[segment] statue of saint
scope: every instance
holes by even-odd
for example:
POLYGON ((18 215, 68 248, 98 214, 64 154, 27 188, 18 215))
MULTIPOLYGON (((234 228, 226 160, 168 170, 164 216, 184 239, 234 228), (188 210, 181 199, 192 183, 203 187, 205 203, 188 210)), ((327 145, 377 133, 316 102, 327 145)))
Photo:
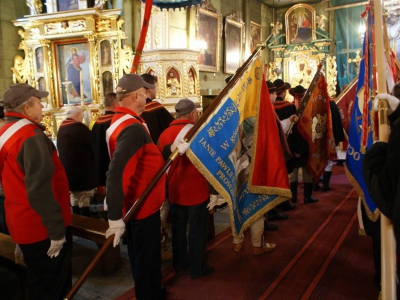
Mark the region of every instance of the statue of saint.
POLYGON ((170 72, 169 74, 169 78, 167 81, 167 94, 170 95, 179 95, 181 91, 180 88, 180 83, 178 79, 175 76, 173 72, 170 72))

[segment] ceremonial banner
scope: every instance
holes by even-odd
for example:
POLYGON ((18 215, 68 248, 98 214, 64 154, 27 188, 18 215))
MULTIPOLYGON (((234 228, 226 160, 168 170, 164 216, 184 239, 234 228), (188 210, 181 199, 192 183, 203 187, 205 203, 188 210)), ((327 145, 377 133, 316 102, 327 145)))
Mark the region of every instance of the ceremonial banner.
POLYGON ((339 110, 342 122, 343 128, 347 134, 345 141, 342 142, 342 149, 345 150, 347 149, 348 141, 347 142, 349 133, 351 116, 353 108, 356 95, 357 86, 358 78, 354 78, 349 84, 340 94, 335 100, 339 110))
POLYGON ((215 110, 211 113, 198 131, 192 137, 190 147, 186 153, 193 163, 228 203, 232 227, 232 233, 236 238, 257 219, 281 202, 288 200, 291 196, 283 153, 279 140, 278 128, 273 111, 265 81, 261 71, 262 67, 260 58, 256 58, 244 72, 242 76, 221 100, 215 110), (249 180, 255 184, 250 186, 249 180))
POLYGON ((350 182, 361 198, 369 219, 375 222, 379 216, 379 211, 369 194, 362 172, 362 163, 365 152, 372 144, 374 139, 373 135, 374 131, 373 117, 371 93, 373 89, 372 68, 367 66, 372 66, 372 53, 370 52, 371 46, 369 42, 372 42, 371 36, 372 17, 369 11, 367 24, 370 24, 371 26, 367 26, 368 30, 364 41, 363 50, 363 59, 360 63, 359 74, 356 97, 354 102, 349 131, 349 137, 346 158, 346 163, 345 170, 350 182))
POLYGON ((309 145, 309 154, 306 169, 312 175, 314 182, 317 182, 322 175, 326 166, 328 159, 332 160, 336 159, 336 148, 332 128, 332 119, 330 111, 330 98, 328 94, 326 81, 324 75, 321 74, 314 89, 311 91, 311 95, 303 112, 297 124, 297 128, 299 132, 309 145))

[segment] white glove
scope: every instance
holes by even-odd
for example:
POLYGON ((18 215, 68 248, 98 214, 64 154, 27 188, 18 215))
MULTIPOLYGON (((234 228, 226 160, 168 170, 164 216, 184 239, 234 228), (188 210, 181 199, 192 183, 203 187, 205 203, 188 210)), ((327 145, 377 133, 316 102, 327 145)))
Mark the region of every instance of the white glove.
POLYGON ((58 256, 66 240, 65 237, 59 240, 51 240, 51 242, 49 250, 47 251, 47 255, 51 258, 56 257, 58 256))
POLYGON ((210 198, 210 202, 207 206, 208 209, 211 210, 214 208, 218 201, 218 195, 212 195, 211 193, 210 198))
POLYGON ((106 232, 105 235, 107 239, 114 234, 114 238, 113 245, 114 249, 119 243, 120 239, 123 235, 125 231, 126 226, 122 219, 121 219, 114 221, 112 220, 108 220, 109 224, 109 228, 106 232))
POLYGON ((20 264, 24 265, 25 263, 24 264, 24 259, 23 254, 18 244, 16 244, 14 255, 15 255, 15 264, 20 264))
POLYGON ((375 96, 373 105, 375 111, 378 111, 378 107, 379 99, 383 99, 387 100, 388 104, 388 115, 389 115, 394 112, 397 108, 400 102, 398 98, 392 95, 388 94, 379 94, 375 96))
POLYGON ((176 147, 177 148, 180 155, 182 155, 186 152, 190 145, 187 141, 186 143, 183 139, 181 139, 176 147))

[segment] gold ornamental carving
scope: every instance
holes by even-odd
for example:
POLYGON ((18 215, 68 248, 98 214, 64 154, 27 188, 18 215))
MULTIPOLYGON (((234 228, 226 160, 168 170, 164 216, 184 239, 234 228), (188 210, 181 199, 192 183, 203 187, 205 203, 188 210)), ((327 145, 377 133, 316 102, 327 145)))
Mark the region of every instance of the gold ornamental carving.
POLYGON ((16 55, 14 58, 14 65, 11 69, 13 73, 13 82, 14 84, 19 83, 26 83, 27 81, 27 75, 28 73, 26 67, 26 62, 20 55, 16 55))
POLYGON ((98 20, 96 23, 96 28, 98 32, 103 32, 111 30, 111 20, 109 19, 101 19, 103 20, 98 20))
POLYGON ((30 9, 31 13, 36 15, 41 13, 43 8, 43 5, 41 1, 39 0, 27 0, 26 3, 27 5, 30 9))

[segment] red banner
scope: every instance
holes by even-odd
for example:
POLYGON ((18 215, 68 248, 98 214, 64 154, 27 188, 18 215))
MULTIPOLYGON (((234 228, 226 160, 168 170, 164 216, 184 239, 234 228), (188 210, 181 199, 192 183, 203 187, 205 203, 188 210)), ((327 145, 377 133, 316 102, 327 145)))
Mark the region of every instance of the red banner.
POLYGON ((307 171, 312 175, 314 182, 318 181, 324 170, 328 159, 332 160, 336 159, 336 150, 332 127, 332 119, 330 111, 330 96, 328 95, 327 86, 324 75, 321 74, 316 86, 312 92, 310 98, 302 115, 297 124, 298 131, 309 144, 309 153, 307 165, 307 171))

